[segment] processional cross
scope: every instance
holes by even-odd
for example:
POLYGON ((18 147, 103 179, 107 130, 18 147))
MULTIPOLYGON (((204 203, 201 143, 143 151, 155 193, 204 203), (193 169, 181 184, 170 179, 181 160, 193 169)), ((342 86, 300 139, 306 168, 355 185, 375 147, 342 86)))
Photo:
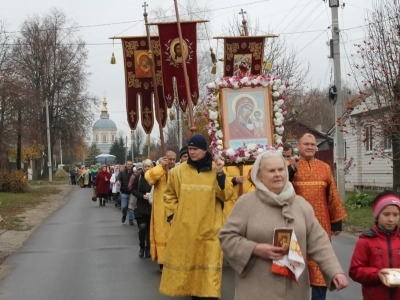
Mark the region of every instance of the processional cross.
POLYGON ((146 13, 146 9, 148 6, 148 5, 145 1, 144 4, 142 6, 144 9, 145 14, 146 13))

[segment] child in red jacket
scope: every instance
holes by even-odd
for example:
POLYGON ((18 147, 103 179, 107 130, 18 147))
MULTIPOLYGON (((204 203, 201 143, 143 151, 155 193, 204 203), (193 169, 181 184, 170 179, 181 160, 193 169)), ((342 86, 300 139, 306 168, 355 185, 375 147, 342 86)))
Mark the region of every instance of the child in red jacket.
POLYGON ((385 279, 383 268, 400 268, 400 234, 398 225, 400 214, 400 197, 393 191, 384 191, 376 196, 373 203, 373 215, 375 219, 375 224, 373 228, 366 233, 361 235, 355 247, 351 261, 349 271, 349 277, 362 285, 362 294, 364 300, 400 300, 400 288, 390 288, 385 279))

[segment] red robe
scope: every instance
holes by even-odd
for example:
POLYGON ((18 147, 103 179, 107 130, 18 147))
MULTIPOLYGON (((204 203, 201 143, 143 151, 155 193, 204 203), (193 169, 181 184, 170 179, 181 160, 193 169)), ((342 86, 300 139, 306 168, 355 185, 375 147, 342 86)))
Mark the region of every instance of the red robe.
POLYGON ((107 196, 109 191, 111 174, 109 172, 105 171, 100 171, 96 177, 95 183, 96 187, 97 195, 98 197, 103 196, 107 196), (107 177, 107 181, 105 180, 107 177))
MULTIPOLYGON (((316 217, 321 225, 327 233, 330 238, 331 236, 331 223, 335 223, 341 221, 347 217, 347 213, 341 200, 329 165, 317 159, 309 161, 302 159, 300 159, 297 166, 297 170, 292 181, 296 194, 301 196, 307 200, 312 206, 316 217)), ((311 285, 320 286, 326 286, 323 276, 317 264, 312 260, 309 257, 307 261, 311 285)))
POLYGON ((237 118, 231 123, 229 125, 229 138, 231 139, 254 138, 254 131, 242 126, 237 118))

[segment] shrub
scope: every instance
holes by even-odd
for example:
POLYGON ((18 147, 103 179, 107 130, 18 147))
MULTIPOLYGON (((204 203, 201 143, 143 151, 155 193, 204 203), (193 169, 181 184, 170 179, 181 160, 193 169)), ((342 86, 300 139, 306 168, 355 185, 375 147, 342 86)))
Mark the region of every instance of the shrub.
POLYGON ((63 168, 66 172, 69 172, 70 166, 71 165, 64 165, 63 168))
POLYGON ((0 191, 5 192, 9 192, 18 193, 25 192, 29 189, 29 184, 28 180, 25 176, 24 172, 20 170, 15 170, 10 173, 11 172, 1 172, 0 175, 0 191))
POLYGON ((29 186, 29 182, 27 178, 26 177, 24 172, 20 170, 15 170, 11 172, 10 177, 10 188, 9 192, 13 192, 16 193, 21 192, 25 192, 28 190, 29 186))
POLYGON ((345 204, 347 208, 352 209, 359 209, 363 207, 371 207, 373 202, 373 197, 365 193, 359 192, 358 193, 353 195, 348 198, 347 199, 345 204))

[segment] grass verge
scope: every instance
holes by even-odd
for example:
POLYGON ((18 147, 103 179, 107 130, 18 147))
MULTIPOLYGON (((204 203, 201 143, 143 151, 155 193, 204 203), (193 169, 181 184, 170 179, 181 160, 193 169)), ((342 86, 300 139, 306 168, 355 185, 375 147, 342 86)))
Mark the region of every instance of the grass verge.
POLYGON ((45 201, 47 196, 55 194, 60 191, 55 187, 49 186, 45 187, 39 187, 31 188, 25 193, 8 193, 0 192, 0 214, 5 221, 1 223, 2 229, 11 230, 27 230, 31 229, 23 225, 24 221, 23 218, 19 217, 20 214, 39 203, 45 201))
MULTIPOLYGON (((347 204, 346 209, 348 216, 343 222, 344 228, 348 233, 358 234, 366 231, 372 227, 374 223, 374 219, 372 215, 372 207, 368 206, 363 206, 356 208, 351 209, 347 204)), ((373 198, 378 194, 375 192, 363 192, 363 194, 366 194, 372 198, 373 198)), ((346 200, 356 195, 357 193, 346 192, 346 200)))

